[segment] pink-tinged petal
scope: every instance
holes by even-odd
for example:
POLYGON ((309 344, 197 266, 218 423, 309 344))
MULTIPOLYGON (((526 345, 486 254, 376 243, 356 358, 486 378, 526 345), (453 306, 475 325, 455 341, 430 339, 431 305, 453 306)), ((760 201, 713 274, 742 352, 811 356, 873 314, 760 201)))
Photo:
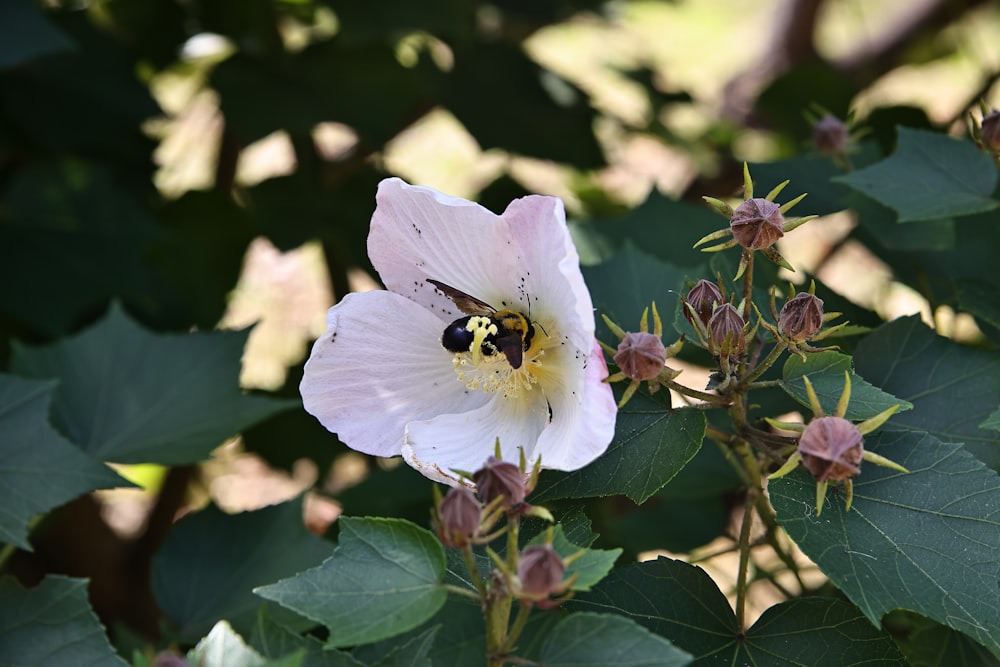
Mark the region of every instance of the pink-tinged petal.
POLYGON ((300 387, 305 409, 351 448, 372 455, 389 456, 400 455, 407 423, 445 413, 469 411, 483 405, 490 399, 480 392, 471 392, 456 378, 451 354, 440 346, 442 323, 434 314, 403 297, 385 290, 349 295, 327 313, 328 331, 314 343, 300 387))
POLYGON ((426 187, 408 185, 396 177, 380 182, 368 243, 369 257, 386 287, 440 314, 443 320, 451 321, 462 315, 453 303, 426 281, 432 279, 442 282, 500 309, 510 307, 520 310, 527 309, 527 301, 518 290, 527 268, 504 220, 478 204, 446 195, 426 187))
POLYGON ((538 437, 548 421, 548 409, 543 394, 533 390, 533 395, 522 400, 505 400, 500 394, 494 394, 490 402, 476 409, 457 414, 445 414, 429 420, 412 422, 408 425, 403 453, 404 460, 427 477, 454 486, 461 480, 452 470, 462 470, 470 473, 480 468, 495 451, 496 441, 499 437, 503 459, 515 463, 519 461, 521 447, 530 458, 538 437))
POLYGON ((607 377, 608 373, 602 350, 595 339, 589 355, 566 354, 563 359, 553 359, 546 366, 568 366, 572 369, 557 368, 539 381, 546 386, 546 395, 552 410, 552 421, 539 437, 535 453, 541 456, 542 467, 569 471, 583 467, 603 454, 614 436, 617 408, 610 385, 602 381, 607 377))
POLYGON ((592 301, 579 267, 579 257, 569 233, 561 200, 545 196, 529 196, 511 202, 502 217, 510 225, 510 232, 519 247, 519 262, 525 275, 523 289, 531 299, 531 316, 547 326, 550 321, 558 331, 558 336, 586 354, 593 346, 595 325, 592 301))

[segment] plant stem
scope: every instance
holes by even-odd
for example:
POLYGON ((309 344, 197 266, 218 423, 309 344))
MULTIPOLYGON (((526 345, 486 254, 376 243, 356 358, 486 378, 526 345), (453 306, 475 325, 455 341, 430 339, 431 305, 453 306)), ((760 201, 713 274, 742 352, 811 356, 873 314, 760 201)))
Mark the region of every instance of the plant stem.
POLYGON ((742 633, 746 630, 746 599, 748 591, 748 574, 750 555, 750 536, 753 524, 754 509, 758 499, 762 494, 762 487, 760 469, 748 442, 740 437, 736 445, 736 451, 740 456, 746 469, 750 482, 744 506, 744 512, 739 539, 739 547, 740 553, 737 582, 737 595, 735 612, 738 626, 742 633))
POLYGON ((470 578, 477 590, 481 599, 485 600, 487 593, 485 585, 479 572, 476 564, 472 546, 468 544, 461 548, 461 549, 470 578))
POLYGON ((695 398, 719 405, 721 407, 728 405, 731 399, 716 394, 712 394, 693 389, 670 380, 660 380, 661 385, 689 397, 695 398))
POLYGON ((766 358, 761 362, 748 374, 741 380, 741 387, 747 387, 765 372, 778 360, 785 349, 784 345, 777 343, 766 358))

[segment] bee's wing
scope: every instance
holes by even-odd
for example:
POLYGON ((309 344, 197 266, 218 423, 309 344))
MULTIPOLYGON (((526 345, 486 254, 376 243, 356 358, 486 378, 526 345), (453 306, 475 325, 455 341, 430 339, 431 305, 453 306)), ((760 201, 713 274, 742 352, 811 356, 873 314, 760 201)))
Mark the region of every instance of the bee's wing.
POLYGON ((427 278, 426 281, 434 286, 446 296, 453 301, 460 311, 467 315, 489 315, 495 313, 496 309, 484 302, 470 295, 437 280, 427 278))

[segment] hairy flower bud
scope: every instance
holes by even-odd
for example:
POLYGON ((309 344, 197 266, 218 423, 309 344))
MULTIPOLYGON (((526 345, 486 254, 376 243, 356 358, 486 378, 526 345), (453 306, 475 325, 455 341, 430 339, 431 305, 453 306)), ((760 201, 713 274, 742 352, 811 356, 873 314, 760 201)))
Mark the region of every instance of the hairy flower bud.
POLYGON ((995 150, 1000 150, 1000 111, 994 110, 983 117, 980 128, 980 137, 984 145, 995 150))
POLYGON ((558 594, 566 567, 564 561, 550 545, 530 545, 523 550, 517 570, 521 593, 526 597, 534 599, 543 599, 554 593, 558 594))
POLYGON ((743 336, 744 321, 735 307, 731 304, 724 304, 716 308, 708 324, 708 328, 711 335, 711 341, 719 354, 734 355, 741 353, 745 347, 745 342, 743 336))
MULTIPOLYGON (((720 289, 715 283, 702 279, 697 282, 688 293, 687 300, 697 314, 702 323, 707 324, 716 305, 722 303, 725 299, 720 289)), ((683 314, 691 321, 693 316, 686 307, 683 314)))
POLYGON ((811 131, 813 144, 823 153, 832 154, 845 152, 849 138, 849 129, 845 123, 831 114, 826 114, 812 125, 811 131))
POLYGON ((636 381, 651 380, 655 379, 663 369, 667 354, 660 337, 648 332, 628 332, 619 344, 613 359, 626 377, 636 381))
POLYGON ((855 425, 844 418, 833 416, 815 418, 807 425, 799 440, 798 450, 802 457, 802 463, 807 468, 817 481, 839 481, 851 478, 859 474, 863 453, 863 435, 855 425))
POLYGON ((745 201, 735 209, 730 219, 730 228, 736 241, 745 248, 752 250, 762 250, 771 246, 784 235, 783 226, 784 218, 779 205, 764 198, 754 198, 745 201))
POLYGON ((477 486, 477 491, 480 498, 487 505, 502 495, 501 507, 509 509, 523 502, 526 495, 526 478, 518 466, 512 463, 502 461, 491 455, 484 466, 473 474, 473 479, 477 486))
POLYGON ((449 547, 464 547, 479 533, 482 505, 472 492, 464 487, 453 487, 441 502, 438 511, 437 533, 442 543, 449 547))
POLYGON ((823 301, 814 295, 805 292, 801 292, 786 302, 779 313, 778 323, 781 334, 794 341, 806 341, 820 331, 823 324, 823 301))

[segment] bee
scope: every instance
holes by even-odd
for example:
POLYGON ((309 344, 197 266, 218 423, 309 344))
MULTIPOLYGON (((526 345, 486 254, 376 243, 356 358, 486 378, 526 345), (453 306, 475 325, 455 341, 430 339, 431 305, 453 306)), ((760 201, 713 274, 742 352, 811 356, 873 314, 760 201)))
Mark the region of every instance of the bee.
POLYGON ((441 338, 442 346, 452 353, 471 352, 475 361, 480 355, 491 356, 499 352, 503 353, 512 368, 519 369, 523 362, 523 353, 528 350, 535 333, 535 327, 527 316, 518 311, 507 309, 499 310, 481 300, 437 280, 427 279, 428 283, 432 284, 453 302, 466 316, 455 320, 446 327, 441 338), (495 326, 496 332, 488 331, 495 326))

